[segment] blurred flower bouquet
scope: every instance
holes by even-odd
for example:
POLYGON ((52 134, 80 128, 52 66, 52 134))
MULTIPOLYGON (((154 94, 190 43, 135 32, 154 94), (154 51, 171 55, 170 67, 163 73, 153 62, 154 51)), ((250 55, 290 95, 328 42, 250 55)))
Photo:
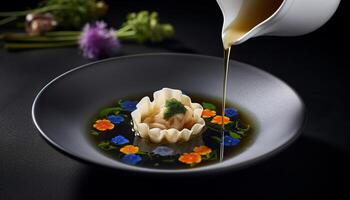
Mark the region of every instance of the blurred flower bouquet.
POLYGON ((43 48, 55 48, 79 45, 84 57, 91 59, 99 59, 113 56, 121 47, 120 41, 132 41, 140 43, 149 42, 159 42, 164 40, 173 36, 174 30, 172 25, 159 23, 158 12, 141 11, 136 13, 134 12, 128 14, 125 21, 119 29, 108 28, 106 23, 102 21, 97 21, 107 13, 108 6, 103 1, 89 0, 47 0, 36 9, 24 11, 12 12, 0 12, 0 17, 5 18, 0 21, 0 25, 6 24, 19 18, 25 16, 25 33, 7 33, 0 35, 0 40, 4 41, 3 48, 10 50, 34 49, 43 48), (82 31, 77 30, 82 29, 82 31))

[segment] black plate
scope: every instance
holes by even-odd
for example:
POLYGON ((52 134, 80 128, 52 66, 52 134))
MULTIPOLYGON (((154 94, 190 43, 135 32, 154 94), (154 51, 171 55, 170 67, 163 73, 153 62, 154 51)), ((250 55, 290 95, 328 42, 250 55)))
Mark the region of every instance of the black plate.
POLYGON ((221 163, 197 168, 180 170, 163 170, 143 168, 124 164, 103 155, 94 147, 90 143, 87 137, 89 120, 95 114, 97 110, 119 98, 132 95, 142 94, 158 90, 164 87, 176 88, 186 92, 221 98, 222 93, 223 60, 220 58, 196 55, 160 53, 162 54, 147 54, 114 58, 85 65, 69 71, 56 78, 44 87, 37 96, 32 106, 32 116, 35 124, 44 138, 61 150, 75 157, 98 164, 114 168, 145 172, 162 173, 181 173, 214 172, 246 166, 273 154, 284 147, 296 138, 304 121, 304 105, 294 90, 275 77, 263 71, 245 64, 233 61, 230 64, 228 100, 237 104, 256 119, 257 136, 253 143, 244 151, 238 155, 221 163))

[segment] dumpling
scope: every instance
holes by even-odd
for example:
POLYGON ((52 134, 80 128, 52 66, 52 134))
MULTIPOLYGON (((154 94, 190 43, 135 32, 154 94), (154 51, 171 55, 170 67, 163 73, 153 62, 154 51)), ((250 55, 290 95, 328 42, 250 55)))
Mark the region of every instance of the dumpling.
POLYGON ((181 91, 168 88, 162 88, 164 89, 154 92, 154 101, 150 101, 149 97, 145 97, 136 105, 137 109, 131 114, 133 119, 134 127, 135 131, 143 138, 148 138, 154 143, 165 142, 174 143, 180 141, 188 141, 192 136, 200 133, 205 125, 205 121, 200 117, 204 107, 197 103, 192 103, 190 98, 182 93, 181 91))
MULTIPOLYGON (((155 114, 146 117, 142 122, 148 124, 150 128, 154 128, 167 129, 174 128, 180 131, 185 128, 190 129, 195 124, 195 120, 194 118, 192 109, 188 106, 183 106, 185 110, 185 113, 176 113, 170 117, 166 119, 165 116, 167 116, 165 114, 168 107, 164 107, 159 110, 158 113, 153 113, 155 114)), ((168 102, 172 101, 173 102, 177 101, 176 99, 172 99, 168 102)))

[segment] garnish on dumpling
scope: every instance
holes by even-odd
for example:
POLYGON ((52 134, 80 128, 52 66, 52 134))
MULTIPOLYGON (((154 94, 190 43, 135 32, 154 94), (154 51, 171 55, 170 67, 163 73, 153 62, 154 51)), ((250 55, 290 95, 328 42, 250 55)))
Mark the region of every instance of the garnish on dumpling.
POLYGON ((131 113, 132 116, 135 130, 141 137, 148 138, 153 142, 158 143, 162 142, 175 143, 181 141, 188 141, 191 137, 200 133, 205 125, 205 121, 200 117, 204 107, 197 103, 192 103, 190 98, 179 90, 164 88, 163 89, 155 92, 154 95, 154 101, 151 102, 149 97, 145 97, 136 105, 137 109, 131 113))

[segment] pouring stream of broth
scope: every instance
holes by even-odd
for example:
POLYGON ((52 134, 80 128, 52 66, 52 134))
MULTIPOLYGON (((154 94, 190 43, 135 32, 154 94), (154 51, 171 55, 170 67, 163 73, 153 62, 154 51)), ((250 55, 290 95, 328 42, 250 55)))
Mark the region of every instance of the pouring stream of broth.
POLYGON ((224 49, 224 78, 222 100, 222 140, 220 150, 220 161, 223 161, 224 157, 224 139, 225 127, 224 120, 226 103, 227 89, 228 70, 231 48, 237 41, 256 26, 267 19, 271 16, 276 12, 283 2, 283 0, 243 0, 241 8, 236 18, 224 31, 222 37, 224 49))

